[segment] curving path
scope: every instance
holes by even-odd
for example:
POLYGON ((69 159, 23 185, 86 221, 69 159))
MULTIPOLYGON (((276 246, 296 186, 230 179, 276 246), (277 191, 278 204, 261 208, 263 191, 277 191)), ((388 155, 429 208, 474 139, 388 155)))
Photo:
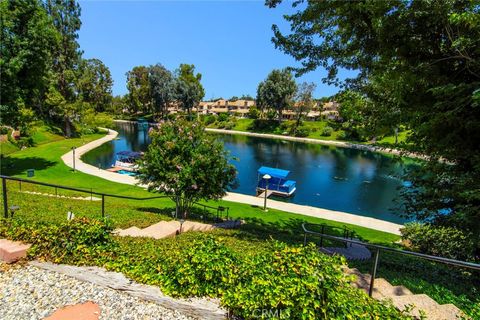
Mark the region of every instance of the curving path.
MULTIPOLYGON (((337 211, 314 207, 282 202, 268 199, 267 206, 270 208, 293 213, 356 225, 377 230, 399 235, 403 225, 368 217, 337 211)), ((107 171, 85 163, 81 160, 81 156, 87 152, 103 144, 116 138, 119 133, 115 131, 106 129, 109 132, 103 137, 75 149, 75 169, 84 173, 97 176, 110 181, 132 185, 139 185, 137 180, 132 176, 124 175, 107 171)), ((263 199, 253 196, 235 193, 227 193, 223 200, 263 207, 263 199)), ((61 157, 64 163, 73 169, 73 151, 70 151, 61 157)), ((143 184, 139 186, 146 187, 143 184)))

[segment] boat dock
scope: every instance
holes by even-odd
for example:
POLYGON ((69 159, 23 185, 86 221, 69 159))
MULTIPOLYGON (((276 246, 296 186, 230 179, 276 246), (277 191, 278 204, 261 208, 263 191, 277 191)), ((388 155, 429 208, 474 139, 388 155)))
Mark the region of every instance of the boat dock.
POLYGON ((271 190, 267 190, 267 191, 260 192, 257 196, 259 198, 264 198, 265 196, 265 192, 267 192, 266 197, 268 198, 275 192, 271 190))

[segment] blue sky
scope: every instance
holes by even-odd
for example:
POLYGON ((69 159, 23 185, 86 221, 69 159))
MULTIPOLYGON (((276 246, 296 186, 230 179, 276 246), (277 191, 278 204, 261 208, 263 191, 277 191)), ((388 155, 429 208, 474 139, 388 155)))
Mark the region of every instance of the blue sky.
MULTIPOLYGON (((202 73, 202 82, 206 92, 205 99, 220 97, 228 98, 234 95, 248 94, 255 96, 258 83, 265 78, 272 69, 296 65, 295 60, 274 47, 271 41, 272 34, 271 25, 278 24, 282 30, 288 31, 288 24, 283 20, 282 15, 292 10, 289 2, 275 9, 269 9, 260 1, 177 1, 79 1, 82 8, 82 25, 79 35, 79 41, 85 58, 100 58, 110 69, 114 81, 113 94, 123 94, 127 93, 125 73, 136 65, 148 65, 160 63, 172 70, 176 69, 180 63, 194 64, 198 72, 202 73)), ((321 83, 321 78, 327 73, 319 69, 296 80, 317 83, 316 97, 328 96, 337 92, 338 88, 321 83)))

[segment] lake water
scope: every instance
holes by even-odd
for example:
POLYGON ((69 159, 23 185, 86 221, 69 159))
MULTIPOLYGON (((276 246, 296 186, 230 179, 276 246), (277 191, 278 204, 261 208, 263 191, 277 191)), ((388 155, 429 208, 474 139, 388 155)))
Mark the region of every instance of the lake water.
MULTIPOLYGON (((276 167, 292 171, 288 178, 297 181, 297 191, 293 197, 286 199, 275 199, 294 203, 347 212, 399 223, 406 221, 397 214, 395 199, 400 194, 398 189, 404 183, 400 178, 406 165, 401 160, 373 152, 303 143, 234 135, 217 135, 218 138, 238 161, 232 161, 238 170, 239 186, 234 192, 255 196, 257 179, 257 169, 262 166, 276 167)), ((118 123, 116 129, 119 133, 118 139, 104 144, 82 156, 84 161, 97 167, 108 168, 115 162, 115 154, 120 151, 146 151, 149 143, 148 130, 131 123, 118 123)))

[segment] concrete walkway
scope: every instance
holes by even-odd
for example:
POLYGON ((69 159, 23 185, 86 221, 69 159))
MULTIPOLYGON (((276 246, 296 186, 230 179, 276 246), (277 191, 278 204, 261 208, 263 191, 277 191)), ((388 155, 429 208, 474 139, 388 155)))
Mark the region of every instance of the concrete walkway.
MULTIPOLYGON (((399 224, 368 217, 342 212, 314 207, 282 202, 268 199, 267 204, 268 208, 319 218, 345 223, 351 224, 399 235, 400 233, 399 229, 404 226, 399 224)), ((85 163, 81 160, 81 156, 87 152, 103 144, 116 138, 119 133, 110 129, 106 136, 86 144, 76 149, 75 156, 75 162, 76 170, 114 182, 132 185, 139 185, 135 177, 107 171, 85 163)), ((253 205, 263 207, 263 200, 257 197, 235 193, 229 193, 223 199, 228 201, 253 205)), ((73 168, 73 152, 71 151, 61 157, 66 165, 73 168)), ((144 185, 139 186, 146 187, 144 185)))

